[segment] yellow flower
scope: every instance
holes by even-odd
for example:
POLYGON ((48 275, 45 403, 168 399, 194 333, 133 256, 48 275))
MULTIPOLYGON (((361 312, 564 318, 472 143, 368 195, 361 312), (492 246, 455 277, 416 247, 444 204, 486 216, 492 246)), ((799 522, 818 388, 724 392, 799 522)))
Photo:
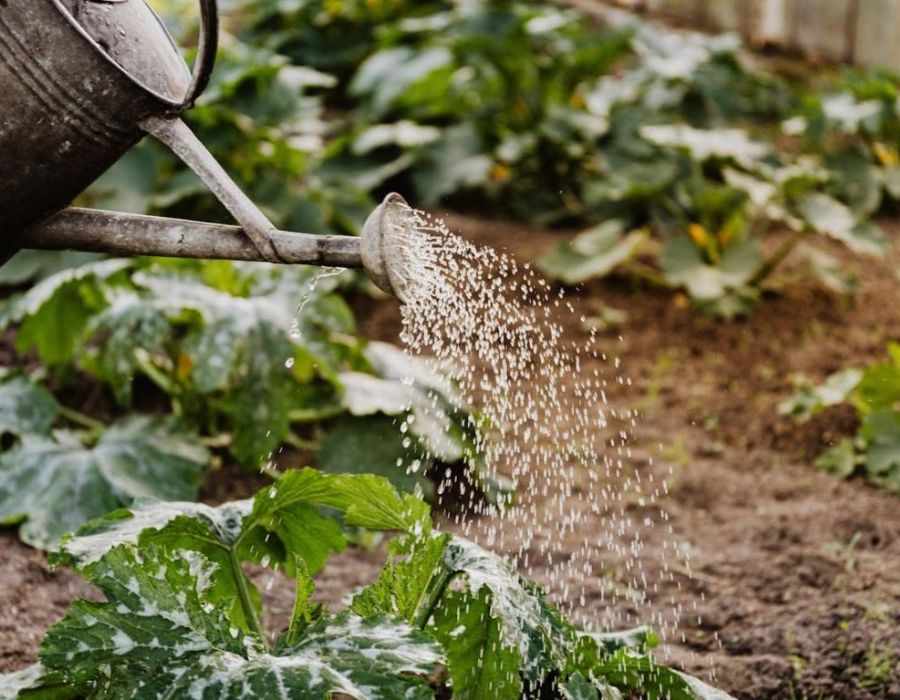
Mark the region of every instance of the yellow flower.
POLYGON ((583 95, 579 92, 574 92, 570 97, 569 102, 569 106, 575 109, 582 109, 586 106, 586 102, 583 95))
POLYGON ((181 353, 178 358, 176 374, 179 380, 185 380, 190 374, 194 364, 192 359, 189 354, 181 353))
POLYGON ((880 142, 875 142, 873 146, 873 150, 876 157, 883 166, 890 167, 900 164, 900 157, 897 150, 880 142))
POLYGON ((511 170, 507 165, 498 162, 493 164, 490 171, 490 179, 496 182, 505 182, 509 180, 511 176, 511 170))
POLYGON ((705 228, 699 224, 693 223, 688 226, 688 233, 691 238, 698 247, 705 248, 709 241, 709 235, 705 228))

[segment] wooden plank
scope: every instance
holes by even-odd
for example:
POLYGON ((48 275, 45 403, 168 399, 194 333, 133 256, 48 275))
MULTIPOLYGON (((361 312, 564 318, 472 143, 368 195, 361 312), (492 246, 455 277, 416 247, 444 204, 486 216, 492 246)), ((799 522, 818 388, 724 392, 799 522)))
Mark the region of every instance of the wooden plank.
POLYGON ((835 61, 849 60, 853 40, 848 35, 848 28, 851 18, 851 0, 796 0, 796 30, 795 37, 797 48, 814 56, 835 61))
POLYGON ((854 44, 854 62, 864 67, 884 67, 900 70, 900 5, 894 0, 863 0, 860 4, 854 44))
POLYGON ((647 0, 647 10, 669 16, 678 21, 701 26, 707 26, 706 0, 647 0))
POLYGON ((794 9, 793 3, 788 0, 761 0, 758 4, 758 20, 750 36, 754 44, 767 46, 786 47, 790 46, 790 36, 791 18, 794 9))

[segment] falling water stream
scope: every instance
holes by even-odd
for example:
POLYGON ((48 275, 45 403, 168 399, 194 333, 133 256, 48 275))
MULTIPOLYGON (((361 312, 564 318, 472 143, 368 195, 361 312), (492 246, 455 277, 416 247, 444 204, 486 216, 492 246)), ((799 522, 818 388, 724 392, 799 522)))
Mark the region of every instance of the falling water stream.
MULTIPOLYGON (((687 565, 677 546, 663 504, 665 482, 654 478, 652 465, 631 458, 635 413, 611 408, 607 394, 610 383, 628 384, 617 359, 606 355, 593 331, 572 342, 563 331, 566 324, 577 320, 575 308, 532 269, 491 248, 479 247, 451 233, 442 222, 410 207, 390 225, 401 258, 395 266, 404 281, 401 339, 407 350, 453 380, 466 403, 474 409, 471 427, 480 460, 515 483, 513 504, 498 510, 470 491, 467 506, 451 525, 468 537, 509 557, 524 573, 542 582, 555 602, 586 627, 609 630, 649 623, 665 641, 674 639, 686 610, 660 592, 674 588, 687 565), (663 529, 665 561, 645 570, 644 542, 651 529, 663 529)), ((443 483, 437 493, 450 492, 443 483)), ((312 294, 311 288, 297 313, 312 294)))

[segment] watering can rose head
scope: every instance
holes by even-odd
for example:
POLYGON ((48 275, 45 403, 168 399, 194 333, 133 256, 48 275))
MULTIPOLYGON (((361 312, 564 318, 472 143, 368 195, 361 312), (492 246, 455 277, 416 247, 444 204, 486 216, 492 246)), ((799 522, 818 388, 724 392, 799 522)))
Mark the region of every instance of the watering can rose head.
POLYGON ((362 238, 280 233, 254 203, 237 186, 178 115, 190 107, 209 82, 217 48, 218 14, 216 0, 199 0, 203 26, 192 74, 160 20, 144 0, 4 0, 0 9, 0 136, 4 165, 0 172, 0 223, 5 237, 0 243, 0 264, 21 248, 79 249, 122 254, 165 255, 184 257, 220 257, 365 268, 383 290, 396 294, 402 290, 403 275, 392 268, 402 260, 395 250, 392 231, 401 207, 408 209, 400 196, 392 194, 371 216, 362 238), (168 219, 62 209, 148 133, 159 139, 195 171, 238 222, 240 230, 168 219))

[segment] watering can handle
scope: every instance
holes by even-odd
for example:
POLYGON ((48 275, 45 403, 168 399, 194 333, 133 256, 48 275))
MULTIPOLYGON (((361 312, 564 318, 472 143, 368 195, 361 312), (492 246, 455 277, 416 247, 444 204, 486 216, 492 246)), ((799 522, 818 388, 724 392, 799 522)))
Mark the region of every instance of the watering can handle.
POLYGON ((238 187, 179 116, 180 112, 191 107, 208 84, 215 62, 218 45, 219 19, 217 0, 199 0, 201 15, 201 28, 192 81, 185 100, 177 111, 163 116, 149 116, 139 122, 140 127, 166 145, 186 164, 195 172, 238 222, 262 258, 270 262, 281 262, 282 258, 272 237, 275 227, 259 209, 238 187))
POLYGON ((215 63, 218 46, 219 28, 219 14, 217 0, 199 0, 201 15, 201 24, 197 55, 195 62, 192 81, 186 97, 180 109, 188 109, 192 107, 196 100, 208 85, 215 63))

